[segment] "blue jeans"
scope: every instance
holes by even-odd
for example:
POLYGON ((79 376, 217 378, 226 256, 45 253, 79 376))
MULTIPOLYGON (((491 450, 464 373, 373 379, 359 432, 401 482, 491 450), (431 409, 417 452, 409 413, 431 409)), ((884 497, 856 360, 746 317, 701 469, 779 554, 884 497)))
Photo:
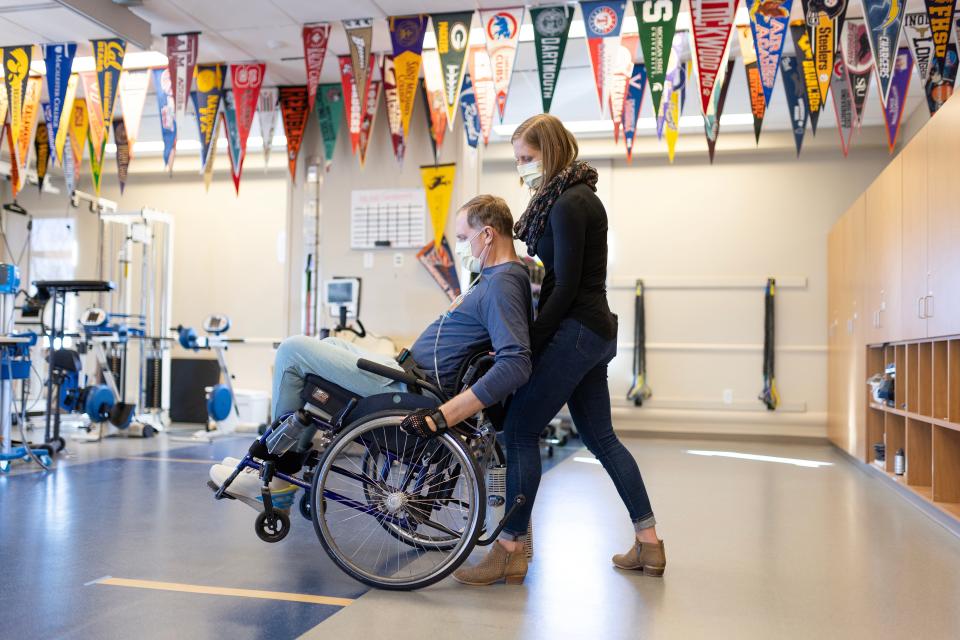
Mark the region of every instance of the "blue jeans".
POLYGON ((540 434, 566 403, 584 444, 598 459, 611 478, 637 530, 655 525, 651 504, 636 461, 616 436, 613 430, 607 372, 608 365, 616 353, 616 339, 604 339, 573 318, 565 318, 545 348, 535 359, 531 377, 512 399, 504 427, 507 462, 507 505, 511 505, 518 494, 525 495, 526 501, 507 522, 504 532, 514 536, 525 534, 541 478, 540 434))
POLYGON ((307 374, 315 374, 363 397, 388 392, 407 391, 404 384, 358 369, 356 365, 358 360, 362 358, 401 370, 400 366, 394 359, 366 351, 342 339, 331 337, 320 340, 316 338, 301 335, 288 338, 281 343, 276 354, 272 385, 272 420, 302 408, 304 403, 300 398, 307 374))

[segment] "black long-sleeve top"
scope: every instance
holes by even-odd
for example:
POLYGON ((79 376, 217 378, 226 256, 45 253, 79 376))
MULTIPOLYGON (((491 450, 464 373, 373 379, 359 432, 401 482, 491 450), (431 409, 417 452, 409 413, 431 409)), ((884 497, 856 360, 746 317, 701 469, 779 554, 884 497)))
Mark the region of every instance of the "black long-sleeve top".
POLYGON ((531 339, 533 351, 538 352, 548 343, 564 318, 572 316, 597 334, 611 340, 616 337, 616 316, 610 311, 606 295, 607 240, 608 224, 606 212, 600 200, 590 187, 581 183, 571 187, 561 194, 552 207, 543 233, 536 246, 536 252, 546 268, 538 306, 538 316, 533 326, 531 339))

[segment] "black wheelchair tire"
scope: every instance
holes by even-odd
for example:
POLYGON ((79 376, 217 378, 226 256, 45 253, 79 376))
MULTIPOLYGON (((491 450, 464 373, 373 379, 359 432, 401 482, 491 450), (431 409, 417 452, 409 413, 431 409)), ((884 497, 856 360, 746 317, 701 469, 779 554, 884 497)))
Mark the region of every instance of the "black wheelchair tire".
POLYGON ((299 510, 301 515, 308 521, 312 521, 310 501, 311 493, 305 490, 299 501, 299 510))

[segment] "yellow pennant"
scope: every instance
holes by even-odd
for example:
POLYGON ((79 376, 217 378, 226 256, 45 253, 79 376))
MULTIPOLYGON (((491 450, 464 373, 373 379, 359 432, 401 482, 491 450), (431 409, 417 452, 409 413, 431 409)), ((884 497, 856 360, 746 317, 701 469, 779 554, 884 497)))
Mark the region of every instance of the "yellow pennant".
POLYGON ((79 173, 88 134, 89 123, 86 102, 81 100, 75 101, 71 112, 70 110, 71 118, 69 124, 69 133, 71 148, 74 155, 75 166, 74 171, 76 175, 80 175, 79 173))
POLYGON ((2 49, 3 75, 7 86, 12 136, 14 141, 19 140, 21 133, 23 107, 26 93, 26 87, 32 53, 32 45, 15 47, 6 47, 2 49))
POLYGON ((671 94, 666 116, 665 129, 665 134, 668 150, 668 157, 671 164, 674 162, 675 149, 679 134, 680 100, 680 92, 675 90, 671 92, 671 94))
POLYGON ((71 74, 68 83, 64 98, 59 125, 55 142, 55 148, 58 162, 63 166, 63 154, 66 143, 67 136, 70 129, 74 100, 75 100, 78 81, 78 74, 71 74))
POLYGON ((1 82, 0 85, 0 129, 4 126, 8 109, 8 102, 6 88, 1 82))
POLYGON ((215 116, 214 128, 208 156, 203 174, 205 190, 208 192, 213 179, 214 163, 217 153, 218 140, 220 136, 220 130, 222 118, 215 116))
POLYGON ((426 194, 426 199, 431 218, 434 234, 434 243, 439 247, 443 238, 453 191, 453 185, 456 167, 454 163, 445 164, 420 166, 421 174, 426 194))
POLYGON ((10 167, 10 178, 12 194, 12 198, 15 200, 18 194, 20 181, 19 176, 18 163, 16 157, 16 145, 13 138, 12 127, 3 125, 5 126, 0 126, 0 130, 5 136, 8 146, 11 158, 10 167))
POLYGON ((19 164, 19 182, 18 189, 22 190, 26 183, 27 171, 32 153, 34 137, 39 120, 40 102, 42 90, 42 79, 38 76, 29 78, 26 89, 21 121, 20 135, 17 144, 17 160, 19 164))

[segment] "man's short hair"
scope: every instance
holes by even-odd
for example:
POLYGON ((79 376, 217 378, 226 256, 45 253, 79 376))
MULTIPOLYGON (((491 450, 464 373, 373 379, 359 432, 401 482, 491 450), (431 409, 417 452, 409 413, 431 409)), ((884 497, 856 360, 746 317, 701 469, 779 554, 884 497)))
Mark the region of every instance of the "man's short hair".
POLYGON ((514 220, 508 205, 504 199, 494 195, 482 194, 473 198, 462 206, 461 210, 467 213, 469 226, 474 229, 490 226, 500 234, 512 238, 514 220))

